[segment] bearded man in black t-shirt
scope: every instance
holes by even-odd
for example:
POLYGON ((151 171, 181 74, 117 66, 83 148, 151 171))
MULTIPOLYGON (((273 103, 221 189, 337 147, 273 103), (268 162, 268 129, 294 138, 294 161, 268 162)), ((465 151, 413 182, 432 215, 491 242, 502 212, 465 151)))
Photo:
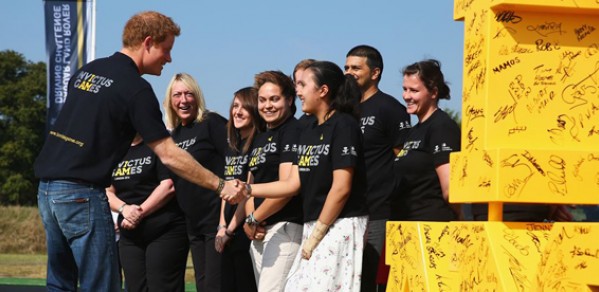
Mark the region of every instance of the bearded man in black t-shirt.
MULTIPOLYGON (((231 202, 239 202, 247 192, 240 181, 225 182, 199 164, 185 151, 176 146, 165 127, 157 99, 149 83, 140 76, 144 74, 160 75, 164 64, 171 62, 170 52, 181 29, 170 18, 157 12, 147 11, 133 16, 126 24, 123 34, 123 49, 111 56, 93 61, 75 72, 68 85, 68 97, 58 118, 48 133, 45 143, 34 165, 36 175, 40 180, 38 202, 40 213, 46 232, 48 257, 47 278, 47 290, 76 291, 78 281, 82 291, 120 291, 120 284, 113 223, 104 188, 110 185, 112 170, 126 153, 136 132, 140 133, 143 138, 164 164, 178 175, 203 187, 212 189, 231 202)), ((142 210, 140 206, 124 204, 117 209, 128 221, 139 222, 142 210)))
POLYGON ((360 105, 360 125, 363 136, 364 155, 367 172, 368 186, 366 196, 369 212, 369 218, 366 237, 367 241, 363 255, 362 284, 362 291, 375 291, 377 271, 385 237, 385 226, 390 214, 390 197, 395 187, 393 171, 394 148, 403 143, 402 139, 410 125, 410 118, 404 106, 395 98, 379 90, 378 85, 380 81, 383 69, 383 61, 380 52, 371 46, 360 45, 351 49, 346 56, 345 73, 353 75, 356 79, 362 94, 360 105))

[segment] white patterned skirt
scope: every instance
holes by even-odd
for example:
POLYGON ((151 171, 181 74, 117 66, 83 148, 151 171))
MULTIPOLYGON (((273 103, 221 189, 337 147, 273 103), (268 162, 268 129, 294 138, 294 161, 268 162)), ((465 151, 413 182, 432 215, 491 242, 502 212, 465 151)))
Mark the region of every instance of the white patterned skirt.
MULTIPOLYGON (((363 249, 364 245, 364 237, 367 224, 367 216, 338 219, 330 226, 329 230, 322 240, 314 250, 310 259, 306 260, 301 258, 301 251, 297 254, 288 277, 285 290, 290 292, 303 291, 360 291, 363 249)), ((304 224, 301 249, 314 229, 316 221, 311 221, 304 224)))

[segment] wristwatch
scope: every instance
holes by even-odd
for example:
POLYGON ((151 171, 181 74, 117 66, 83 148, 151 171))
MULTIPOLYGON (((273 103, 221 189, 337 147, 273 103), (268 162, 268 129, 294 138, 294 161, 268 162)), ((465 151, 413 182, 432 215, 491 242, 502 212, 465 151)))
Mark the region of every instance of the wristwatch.
POLYGON ((256 225, 258 225, 260 222, 255 219, 253 212, 246 217, 245 222, 246 223, 251 226, 256 225))

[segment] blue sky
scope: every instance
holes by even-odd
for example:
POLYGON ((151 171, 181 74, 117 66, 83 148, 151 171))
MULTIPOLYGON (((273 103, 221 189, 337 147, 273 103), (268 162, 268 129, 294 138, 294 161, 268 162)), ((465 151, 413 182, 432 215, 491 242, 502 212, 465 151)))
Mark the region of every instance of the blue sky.
MULTIPOLYGON (((453 20, 453 0, 439 0, 403 1, 399 0, 289 1, 260 0, 256 1, 148 0, 99 0, 96 4, 96 58, 107 56, 121 49, 121 30, 131 15, 144 10, 155 10, 170 16, 181 26, 182 34, 176 40, 172 54, 173 62, 166 65, 160 77, 143 75, 152 85, 161 103, 170 78, 178 72, 190 72, 197 80, 205 95, 208 108, 228 117, 227 112, 234 92, 240 88, 251 85, 255 74, 265 70, 280 70, 290 75, 297 61, 306 58, 332 61, 343 67, 347 51, 357 44, 369 44, 380 50, 384 59, 384 74, 379 88, 401 100, 402 79, 401 71, 404 66, 425 58, 435 58, 442 62, 442 68, 453 94, 450 101, 441 101, 441 107, 461 111, 462 63, 463 57, 463 23, 453 20)), ((42 0, 19 0, 3 3, 0 13, 0 50, 11 49, 23 54, 27 60, 46 62, 43 4, 42 0)))

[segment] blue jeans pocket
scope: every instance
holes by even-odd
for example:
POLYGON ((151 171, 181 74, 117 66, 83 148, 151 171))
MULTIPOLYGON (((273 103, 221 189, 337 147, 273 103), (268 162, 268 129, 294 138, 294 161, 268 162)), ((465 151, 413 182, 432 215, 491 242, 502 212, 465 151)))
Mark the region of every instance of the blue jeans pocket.
POLYGON ((69 199, 53 199, 54 209, 55 216, 65 236, 69 239, 87 233, 90 227, 90 198, 71 198, 69 199))

